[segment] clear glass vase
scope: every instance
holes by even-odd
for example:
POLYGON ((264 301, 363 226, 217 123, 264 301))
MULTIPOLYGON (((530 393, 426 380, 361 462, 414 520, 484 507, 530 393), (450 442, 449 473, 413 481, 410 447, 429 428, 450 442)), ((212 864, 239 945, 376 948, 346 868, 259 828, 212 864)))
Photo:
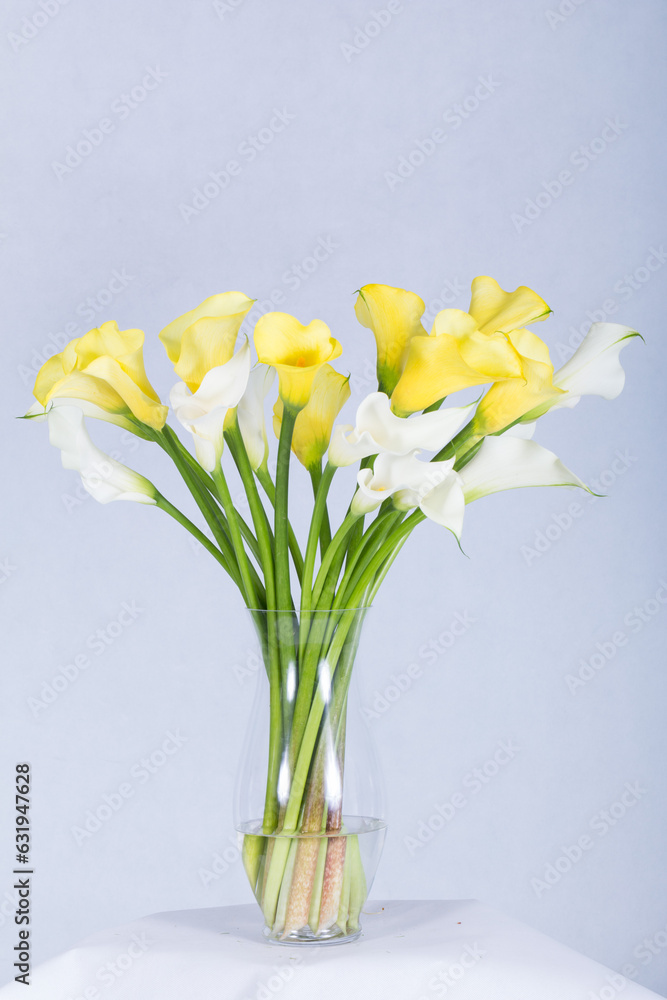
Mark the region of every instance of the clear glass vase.
POLYGON ((339 943, 355 939, 360 933, 360 916, 379 862, 385 835, 383 786, 372 741, 361 709, 356 661, 367 608, 320 612, 251 612, 259 644, 260 665, 253 711, 237 776, 235 799, 235 822, 246 873, 265 920, 265 937, 277 943, 339 943))

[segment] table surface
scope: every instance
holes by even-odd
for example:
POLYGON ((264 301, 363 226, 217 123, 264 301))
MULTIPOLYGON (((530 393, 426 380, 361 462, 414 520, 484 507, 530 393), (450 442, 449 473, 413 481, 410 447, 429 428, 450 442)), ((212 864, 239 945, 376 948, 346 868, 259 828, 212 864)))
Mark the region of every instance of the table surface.
POLYGON ((648 1000, 659 996, 550 938, 477 901, 432 901, 368 902, 362 915, 362 936, 357 941, 340 946, 280 946, 264 941, 260 910, 255 904, 159 913, 90 937, 74 948, 32 971, 30 988, 13 982, 0 991, 1 1000, 143 1000, 347 1000, 436 1000, 453 996, 457 1000, 617 1000, 648 1000))

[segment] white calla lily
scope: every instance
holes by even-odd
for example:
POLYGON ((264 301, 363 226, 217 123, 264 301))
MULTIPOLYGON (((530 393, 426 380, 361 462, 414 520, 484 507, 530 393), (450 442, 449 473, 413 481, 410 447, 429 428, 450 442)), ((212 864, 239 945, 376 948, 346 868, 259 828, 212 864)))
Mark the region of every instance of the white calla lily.
POLYGON ((252 469, 255 471, 267 461, 269 449, 264 410, 264 400, 275 379, 275 369, 267 365, 259 364, 250 373, 246 389, 237 407, 237 417, 240 430, 252 469))
POLYGON ((128 500, 146 504, 157 504, 157 491, 149 480, 113 459, 94 445, 85 426, 84 413, 80 407, 71 405, 52 406, 47 415, 50 443, 61 450, 61 459, 64 467, 79 472, 85 489, 100 503, 107 503, 116 500, 128 500))
POLYGON ((532 440, 508 434, 486 438, 477 454, 460 472, 466 504, 492 493, 518 488, 544 486, 578 487, 588 490, 584 483, 558 459, 555 454, 532 440))
POLYGON ((618 356, 630 339, 641 335, 627 326, 618 323, 592 323, 584 339, 571 358, 553 377, 553 384, 564 392, 525 415, 522 420, 532 420, 548 411, 564 407, 570 408, 575 406, 583 395, 597 395, 609 400, 616 398, 622 391, 625 381, 625 373, 618 356))
POLYGON ((205 374, 197 391, 193 394, 184 382, 177 383, 170 392, 170 403, 178 420, 193 436, 197 461, 209 474, 217 469, 224 447, 224 424, 229 410, 237 406, 246 389, 250 372, 250 348, 246 337, 246 342, 232 358, 224 364, 211 369, 205 374))
POLYGON ((388 396, 382 392, 368 394, 358 407, 355 425, 338 425, 334 428, 328 454, 328 462, 335 466, 347 466, 363 458, 386 453, 397 455, 406 455, 416 450, 439 451, 457 432, 474 409, 475 405, 444 409, 405 418, 396 416, 392 411, 388 396))
POLYGON ((354 514, 365 514, 374 510, 386 499, 391 497, 396 508, 402 510, 419 507, 427 517, 452 531, 458 539, 462 528, 465 500, 460 476, 453 471, 454 459, 437 462, 427 462, 419 460, 417 450, 405 455, 379 454, 373 469, 363 469, 357 474, 358 490, 352 502, 351 509, 354 514))

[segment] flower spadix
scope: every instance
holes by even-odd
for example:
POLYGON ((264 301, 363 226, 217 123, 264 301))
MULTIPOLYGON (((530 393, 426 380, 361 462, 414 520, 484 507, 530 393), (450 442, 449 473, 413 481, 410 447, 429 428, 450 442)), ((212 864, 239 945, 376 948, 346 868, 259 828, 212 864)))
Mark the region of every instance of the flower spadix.
MULTIPOLYGON (((38 372, 33 392, 36 399, 44 410, 51 401, 62 398, 80 400, 85 407, 87 415, 112 422, 131 430, 136 428, 136 421, 158 430, 164 425, 168 412, 148 380, 144 367, 143 354, 144 333, 139 329, 120 330, 115 322, 110 321, 71 341, 61 353, 49 359, 38 372)), ((33 406, 27 413, 31 416, 39 412, 39 406, 33 406)))
POLYGON ((197 460, 206 471, 211 472, 217 469, 224 449, 224 426, 229 410, 237 406, 246 389, 250 372, 250 348, 247 340, 229 361, 208 371, 202 380, 196 392, 192 393, 185 382, 176 383, 170 394, 171 405, 178 420, 193 436, 197 460))
POLYGON ((94 445, 87 431, 83 412, 76 406, 63 404, 51 408, 47 415, 50 443, 61 450, 61 459, 63 467, 79 472, 84 489, 100 503, 106 503, 116 500, 127 500, 147 504, 155 504, 157 495, 155 488, 149 480, 113 459, 94 445))
POLYGON ((255 326, 254 339, 259 361, 272 366, 277 370, 279 379, 279 393, 284 405, 295 413, 306 405, 311 395, 314 379, 321 367, 342 354, 342 346, 331 334, 329 328, 323 321, 316 319, 304 327, 294 316, 279 312, 270 312, 261 317, 255 326))

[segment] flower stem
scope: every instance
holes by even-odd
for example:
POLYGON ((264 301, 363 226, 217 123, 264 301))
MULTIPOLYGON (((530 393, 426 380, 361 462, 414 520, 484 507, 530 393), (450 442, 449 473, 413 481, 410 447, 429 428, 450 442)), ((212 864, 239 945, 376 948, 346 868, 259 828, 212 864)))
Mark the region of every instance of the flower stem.
POLYGON ((279 609, 289 611, 292 607, 289 561, 288 502, 288 492, 291 443, 297 413, 285 405, 282 418, 277 463, 275 509, 276 583, 277 600, 279 609))
MULTIPOLYGON (((303 558, 298 541, 295 535, 291 524, 288 519, 288 525, 289 547, 296 573, 300 583, 303 575, 303 558)), ((260 466, 255 472, 257 478, 274 508, 275 508, 275 486, 266 466, 260 466)))
POLYGON ((244 546, 236 511, 234 507, 227 483, 221 467, 217 466, 213 473, 213 479, 220 496, 222 504, 226 514, 233 546, 243 586, 243 590, 247 606, 252 609, 259 609, 257 594, 250 570, 250 565, 247 553, 244 546))
POLYGON ((302 612, 310 609, 312 600, 311 589, 320 530, 326 509, 326 503, 328 492, 336 470, 335 466, 328 463, 320 477, 315 496, 315 501, 306 550, 302 583, 301 606, 302 612))
POLYGON ((232 579, 236 582, 235 578, 225 558, 218 548, 201 531, 201 530, 163 496, 158 492, 155 493, 156 505, 167 513, 190 532, 202 545, 222 566, 232 579))

